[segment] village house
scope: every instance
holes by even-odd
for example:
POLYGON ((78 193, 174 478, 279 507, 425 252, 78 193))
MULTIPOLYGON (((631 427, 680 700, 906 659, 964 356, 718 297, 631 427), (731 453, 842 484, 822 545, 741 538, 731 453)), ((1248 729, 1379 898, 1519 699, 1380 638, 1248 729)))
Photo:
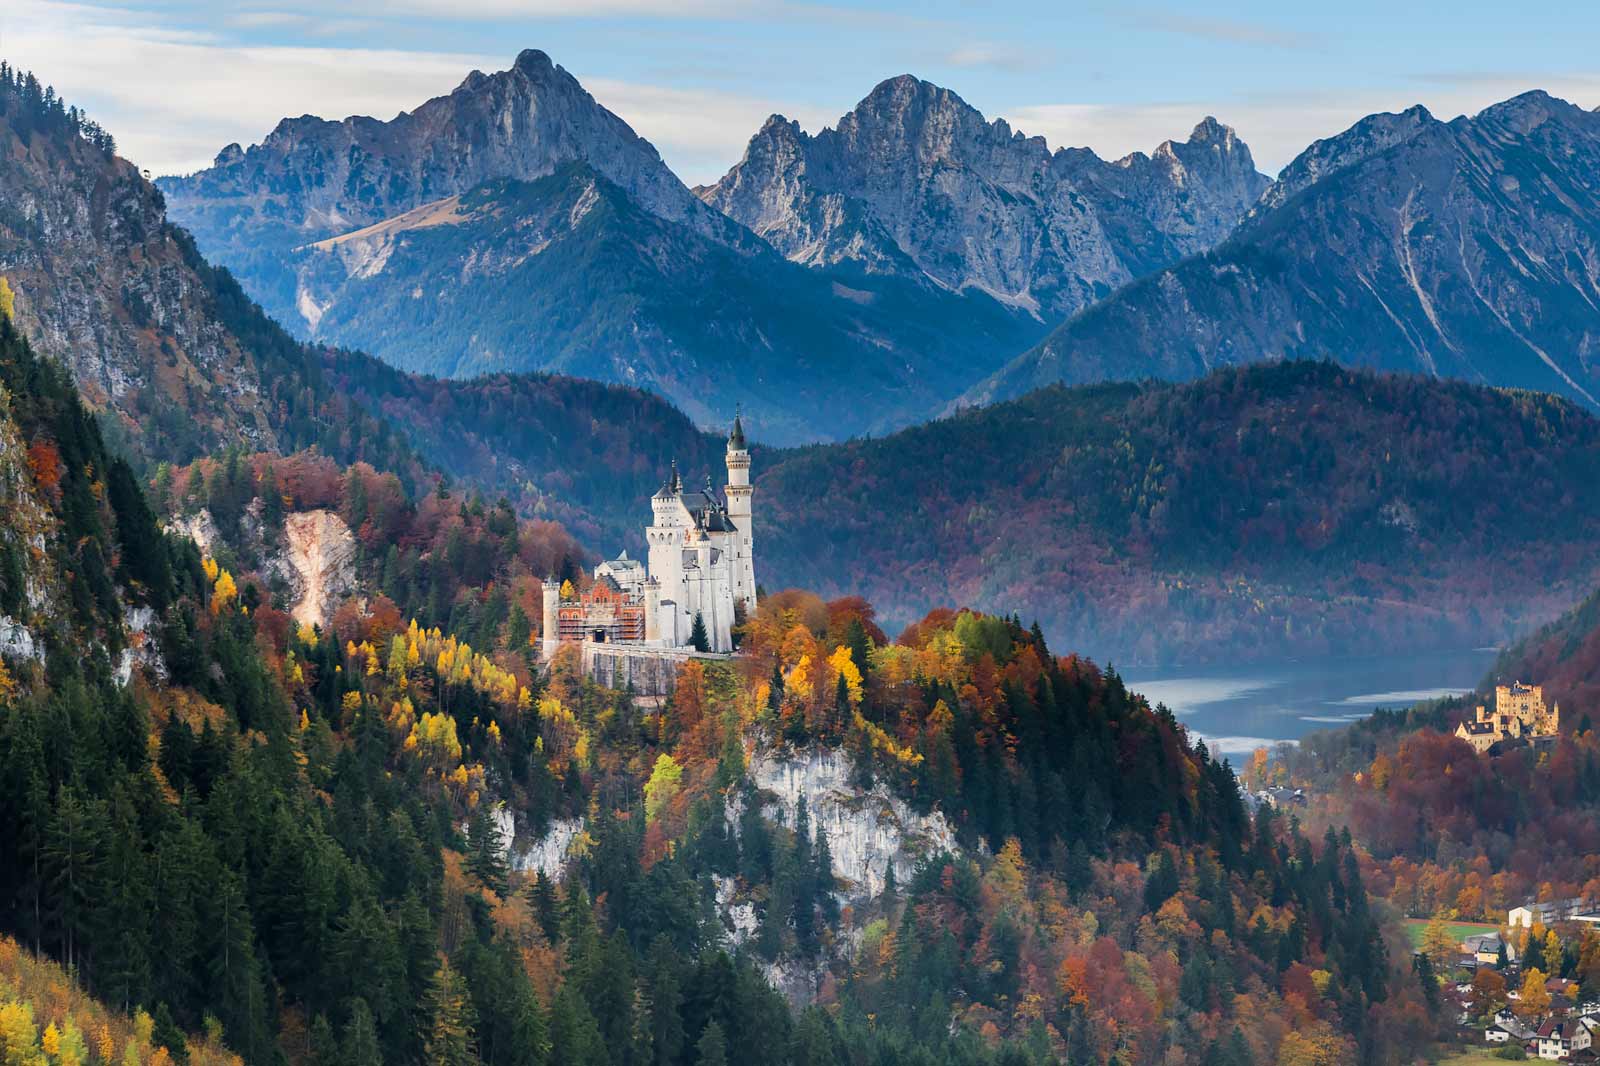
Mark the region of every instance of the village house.
POLYGON ((1549 927, 1559 922, 1572 922, 1590 924, 1600 924, 1600 908, 1593 900, 1575 897, 1556 901, 1538 902, 1530 901, 1508 911, 1507 924, 1512 928, 1530 929, 1535 925, 1549 927))
POLYGON ((1516 954, 1514 945, 1504 941, 1498 933, 1468 935, 1462 942, 1462 953, 1469 957, 1473 963, 1493 965, 1499 961, 1500 950, 1504 947, 1508 961, 1515 961, 1516 954))

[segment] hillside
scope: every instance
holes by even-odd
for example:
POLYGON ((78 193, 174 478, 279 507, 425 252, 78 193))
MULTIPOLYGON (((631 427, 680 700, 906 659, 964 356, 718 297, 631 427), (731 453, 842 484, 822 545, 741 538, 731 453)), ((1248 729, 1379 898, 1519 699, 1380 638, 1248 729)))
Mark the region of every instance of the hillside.
POLYGON ((1194 384, 1058 388, 879 439, 775 453, 755 465, 763 580, 770 586, 805 580, 828 594, 858 591, 898 624, 939 602, 955 601, 1037 617, 1055 641, 1094 650, 1119 662, 1257 657, 1471 646, 1500 639, 1558 613, 1590 585, 1600 558, 1591 548, 1600 519, 1600 423, 1573 404, 1547 397, 1293 363, 1218 372, 1194 384))
POLYGON ((1046 340, 967 395, 969 402, 1014 397, 1049 382, 1194 378, 1215 367, 1277 359, 1332 358, 1346 364, 1557 392, 1593 405, 1600 396, 1600 375, 1589 353, 1600 337, 1595 263, 1600 260, 1600 115, 1535 91, 1447 123, 1417 108, 1398 115, 1375 116, 1307 150, 1228 240, 1211 251, 1144 278, 1059 326, 1046 340))
POLYGON ((1057 322, 1136 277, 1211 247, 1227 235, 1269 183, 1232 131, 1208 117, 1185 142, 1167 141, 1151 152, 1108 163, 1086 149, 1049 150, 1043 139, 1015 131, 1003 120, 990 121, 950 90, 906 75, 884 81, 834 125, 812 136, 776 114, 752 138, 743 157, 717 184, 696 191, 704 200, 756 232, 789 258, 817 269, 844 267, 869 276, 895 276, 954 291, 984 291, 1047 322, 1057 322))
POLYGON ((414 473, 417 465, 397 436, 326 385, 319 353, 291 340, 248 299, 229 275, 208 265, 185 232, 167 221, 163 197, 132 165, 116 156, 111 137, 33 78, 0 64, 0 271, 15 294, 15 321, 37 348, 70 368, 83 398, 117 442, 141 459, 185 461, 229 445, 290 450, 316 446, 347 461, 363 457, 387 468, 414 473))
POLYGON ((1502 682, 1517 680, 1545 686, 1551 698, 1560 702, 1564 709, 1563 727, 1575 727, 1583 714, 1594 715, 1600 708, 1600 590, 1590 594, 1570 611, 1507 648, 1496 662, 1493 675, 1502 682))
MULTIPOLYGON (((1190 385, 1059 387, 876 440, 754 452, 759 579, 769 590, 791 585, 869 596, 893 630, 941 603, 956 602, 1037 617, 1052 637, 1122 662, 1235 660, 1384 650, 1469 647, 1506 640, 1561 613, 1589 587, 1600 560, 1587 546, 1600 513, 1593 472, 1600 461, 1600 428, 1581 408, 1549 397, 1296 363, 1221 371, 1190 385)), ((559 520, 593 551, 641 550, 647 500, 675 458, 691 480, 721 473, 723 443, 650 394, 557 377, 499 376, 468 383, 417 379, 348 355, 329 369, 337 387, 405 429, 421 452, 442 457, 453 475, 507 494, 521 510, 559 520)))
POLYGON ((200 1036, 183 1033, 167 1015, 158 1020, 142 1008, 130 1013, 97 1001, 80 990, 72 974, 56 963, 35 956, 11 937, 0 935, 0 1050, 10 1062, 35 1066, 74 1063, 158 1062, 158 1055, 167 1055, 166 1062, 185 1061, 192 1066, 236 1066, 240 1059, 221 1044, 219 1030, 200 1036))
POLYGON ((0 649, 0 849, 23 860, 0 866, 0 934, 31 943, 74 975, 38 1003, 32 962, 0 990, 5 1053, 77 1056, 78 1040, 134 1041, 154 1064, 189 1052, 182 1031, 206 1028, 193 1060, 213 1062, 223 1040, 247 1063, 704 1064, 761 1040, 771 1061, 810 1066, 908 1054, 964 1066, 1090 1058, 1154 1063, 1182 1053, 1236 1066, 1315 1048, 1346 1055, 1369 1046, 1396 1064, 1417 1045, 1404 1020, 1419 1000, 1393 966, 1350 849, 1332 840, 1313 867, 1291 870, 1284 856, 1314 854, 1294 826, 1248 820, 1232 775, 1166 715, 1084 660, 1051 657, 1040 638, 1002 619, 946 611, 898 646, 880 645, 861 600, 829 606, 803 594, 772 598, 751 622, 743 661, 685 665, 672 699, 656 710, 581 680, 568 656, 535 673, 517 613, 483 613, 529 572, 515 517, 439 491, 409 502, 393 482, 360 465, 330 479, 316 461, 203 464, 166 490, 201 491, 235 537, 273 539, 277 504, 334 503, 377 546, 434 536, 429 557, 463 585, 473 638, 401 619, 436 594, 420 583, 344 602, 328 626, 294 625, 244 538, 207 554, 161 531, 125 464, 111 458, 68 378, 0 320, 0 372, 13 407, 0 420, 7 647, 0 649), (82 994, 151 1011, 128 1022, 83 1006, 82 994), (1066 803, 1089 812, 1081 821, 1049 818, 1066 803))

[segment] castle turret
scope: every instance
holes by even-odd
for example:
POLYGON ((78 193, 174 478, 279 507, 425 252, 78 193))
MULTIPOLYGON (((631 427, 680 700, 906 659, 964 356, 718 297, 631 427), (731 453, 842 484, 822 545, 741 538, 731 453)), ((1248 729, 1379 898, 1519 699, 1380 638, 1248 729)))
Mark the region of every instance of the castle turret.
POLYGON ((661 641, 661 621, 660 616, 661 608, 660 583, 653 577, 649 577, 643 584, 645 611, 645 641, 653 645, 661 641))
POLYGON ((732 561, 733 597, 735 604, 741 605, 747 616, 753 615, 756 607, 756 589, 753 560, 753 519, 752 498, 754 489, 750 482, 750 457, 740 415, 736 414, 725 452, 728 477, 725 495, 728 515, 737 531, 732 544, 734 557, 732 561))
POLYGON ((542 650, 543 656, 547 661, 554 656, 559 644, 559 618, 560 584, 553 575, 544 579, 542 587, 543 609, 542 634, 542 650))

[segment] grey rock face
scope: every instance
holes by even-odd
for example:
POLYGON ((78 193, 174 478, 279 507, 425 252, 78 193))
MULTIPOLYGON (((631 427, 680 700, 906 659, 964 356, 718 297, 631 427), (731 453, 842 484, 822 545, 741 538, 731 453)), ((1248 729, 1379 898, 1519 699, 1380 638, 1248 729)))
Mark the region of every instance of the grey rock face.
POLYGON ((487 75, 474 70, 454 91, 386 121, 360 116, 335 121, 309 116, 285 119, 259 144, 243 150, 231 144, 218 154, 212 167, 191 176, 160 179, 173 219, 191 230, 209 257, 235 271, 268 311, 291 328, 307 331, 316 321, 301 304, 293 271, 283 264, 289 249, 358 229, 493 180, 540 178, 571 162, 583 161, 652 213, 736 246, 750 237, 704 206, 667 168, 652 145, 599 103, 567 72, 541 51, 527 50, 507 70, 487 75))
POLYGON ((1233 227, 1268 184, 1232 131, 1207 118, 1184 143, 1166 142, 1151 155, 1135 154, 1113 164, 1081 149, 1050 152, 1042 138, 1025 136, 1001 120, 990 121, 947 89, 905 75, 882 83, 835 127, 809 137, 793 122, 774 115, 752 139, 742 160, 714 186, 696 190, 703 199, 762 236, 792 260, 820 268, 847 265, 869 272, 914 276, 953 290, 976 289, 1048 320, 1068 315, 1138 275, 1214 245, 1233 227))
POLYGON ((259 375, 232 335, 209 312, 209 297, 183 245, 165 221, 160 194, 127 161, 112 157, 74 134, 46 135, 38 131, 19 132, 0 111, 0 270, 17 292, 17 320, 36 348, 69 366, 88 405, 120 415, 130 429, 160 417, 175 395, 189 412, 184 429, 201 448, 235 441, 269 447, 274 440, 260 394, 259 375))
POLYGON ((1493 106, 1474 117, 1440 123, 1421 109, 1364 120, 1342 136, 1311 146, 1228 241, 1207 254, 1139 280, 1070 321, 965 397, 970 403, 1013 396, 1048 383, 1151 377, 1190 379, 1217 366, 1289 358, 1333 359, 1347 364, 1558 392, 1596 407, 1600 392, 1600 116, 1536 91, 1493 106))
POLYGON ((1326 177, 1407 141, 1437 121, 1421 104, 1400 113, 1380 113, 1365 117, 1340 135, 1316 141, 1291 162, 1267 190, 1251 213, 1255 216, 1279 207, 1292 196, 1326 177))

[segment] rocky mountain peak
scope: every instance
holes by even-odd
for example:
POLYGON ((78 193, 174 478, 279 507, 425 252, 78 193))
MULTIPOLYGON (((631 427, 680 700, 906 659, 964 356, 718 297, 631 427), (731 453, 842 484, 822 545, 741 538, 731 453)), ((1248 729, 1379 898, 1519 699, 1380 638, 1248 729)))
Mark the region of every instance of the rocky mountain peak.
POLYGON ((1221 123, 1213 116, 1207 115, 1192 130, 1189 139, 1189 144, 1213 143, 1231 145, 1237 140, 1235 130, 1221 123))
POLYGON ((1572 119, 1586 114, 1582 109, 1543 90, 1536 89, 1521 94, 1486 108, 1477 115, 1475 122, 1502 126, 1519 135, 1525 135, 1544 122, 1554 119, 1572 119))
POLYGON ((356 115, 336 122, 307 115, 283 120, 263 142, 244 150, 224 150, 213 167, 192 176, 161 181, 174 219, 190 229, 211 258, 230 268, 273 316, 309 331, 318 316, 299 283, 286 274, 292 250, 364 228, 495 180, 536 180, 573 161, 586 162, 649 212, 735 247, 749 247, 751 236, 699 202, 666 166, 653 146, 593 98, 574 77, 540 50, 521 51, 510 68, 490 74, 474 72, 455 90, 386 121, 356 115))
POLYGON ((542 76, 550 74, 558 69, 548 54, 538 49, 531 48, 520 51, 515 60, 512 68, 530 76, 542 76))
POLYGON ((819 268, 845 262, 870 272, 909 273, 915 280, 954 290, 977 289, 1025 313, 1048 319, 1067 316, 1146 269, 1204 249, 1234 225, 1265 185, 1242 142, 1213 118, 1200 123, 1188 144, 1162 146, 1156 166, 1143 154, 1109 165, 1087 150, 1050 151, 1043 138, 1026 136, 1001 119, 991 121, 953 91, 907 74, 881 82, 832 128, 811 136, 771 119, 752 140, 744 158, 720 182, 696 193, 767 240, 791 259, 819 268))
POLYGON ((1258 216, 1281 205, 1297 193, 1329 175, 1354 165, 1409 140, 1425 129, 1439 124, 1427 109, 1419 104, 1398 113, 1380 113, 1367 116, 1340 134, 1316 141, 1284 168, 1278 179, 1263 195, 1251 216, 1258 216))
POLYGON ((1600 343, 1600 315, 1593 302, 1600 251, 1600 196, 1592 176, 1600 170, 1600 122, 1590 113, 1536 91, 1443 124, 1422 107, 1366 117, 1339 135, 1318 141, 1291 163, 1242 225, 1212 254, 1174 265, 1124 289, 1061 328, 972 395, 973 399, 1001 399, 1056 380, 1196 376, 1220 364, 1330 357, 1360 365, 1562 394, 1600 408, 1600 373, 1590 355, 1600 343))

